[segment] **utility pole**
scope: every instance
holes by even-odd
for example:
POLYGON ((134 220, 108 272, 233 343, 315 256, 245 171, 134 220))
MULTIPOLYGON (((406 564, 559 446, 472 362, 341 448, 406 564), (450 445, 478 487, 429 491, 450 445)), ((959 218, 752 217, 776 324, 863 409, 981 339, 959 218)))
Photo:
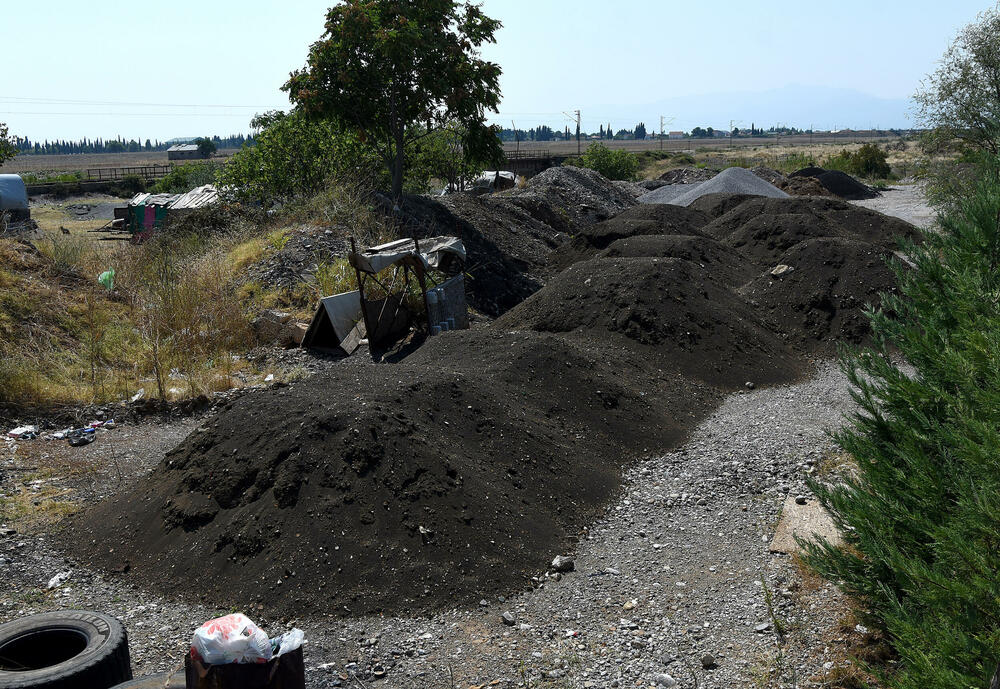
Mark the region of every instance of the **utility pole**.
POLYGON ((517 128, 515 123, 512 119, 512 125, 515 136, 516 144, 516 154, 519 153, 519 136, 517 128))
POLYGON ((675 118, 673 117, 666 118, 661 115, 660 118, 660 150, 663 151, 664 130, 665 126, 673 123, 675 118))
POLYGON ((571 120, 575 120, 576 126, 576 136, 578 147, 578 156, 581 155, 581 145, 580 141, 581 125, 581 114, 580 110, 575 110, 572 115, 566 112, 562 113, 571 120))

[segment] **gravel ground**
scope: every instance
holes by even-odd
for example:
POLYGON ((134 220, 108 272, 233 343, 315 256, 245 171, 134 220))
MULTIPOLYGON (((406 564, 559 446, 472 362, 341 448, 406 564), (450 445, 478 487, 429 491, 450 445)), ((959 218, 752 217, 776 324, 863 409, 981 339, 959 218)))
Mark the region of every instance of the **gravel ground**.
POLYGON ((852 201, 851 203, 902 219, 916 226, 927 229, 933 225, 935 220, 935 211, 928 205, 925 195, 923 185, 916 183, 911 184, 895 185, 882 192, 882 196, 868 200, 852 201))
MULTIPOLYGON (((831 449, 823 431, 837 424, 851 405, 846 379, 833 364, 821 364, 811 378, 798 384, 734 394, 674 452, 636 463, 627 475, 621 497, 610 506, 605 518, 580 535, 574 570, 558 576, 541 572, 518 596, 505 600, 485 593, 480 607, 418 619, 369 618, 339 619, 334 611, 305 611, 299 620, 270 620, 264 611, 245 611, 272 634, 294 624, 306 631, 307 686, 519 686, 527 677, 534 686, 612 687, 651 686, 659 673, 670 673, 682 687, 697 687, 776 686, 817 683, 839 663, 844 603, 833 587, 802 575, 788 556, 770 553, 768 547, 785 495, 805 493, 804 479, 831 449)), ((162 599, 82 569, 53 550, 43 528, 18 525, 17 531, 0 530, 0 622, 43 610, 84 607, 120 616, 127 627, 136 675, 176 668, 195 625, 226 611, 209 606, 162 599), (47 591, 51 577, 69 571, 66 582, 47 591)), ((170 425, 124 426, 104 432, 90 448, 114 448, 124 478, 152 467, 193 425, 193 421, 170 425)), ((27 464, 38 465, 42 450, 26 453, 10 442, 0 464, 0 486, 6 495, 33 490, 27 464)), ((78 493, 80 499, 91 500, 118 486, 117 470, 94 456, 82 480, 98 486, 78 493)), ((35 448, 56 444, 35 440, 35 448)))

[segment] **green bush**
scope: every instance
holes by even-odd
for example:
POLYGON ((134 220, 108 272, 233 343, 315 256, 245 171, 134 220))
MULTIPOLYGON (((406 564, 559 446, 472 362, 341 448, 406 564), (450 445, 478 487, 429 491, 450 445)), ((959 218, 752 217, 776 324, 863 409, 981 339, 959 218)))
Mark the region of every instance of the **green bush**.
POLYGON ((869 143, 863 145, 859 150, 852 153, 844 149, 839 153, 827 159, 823 166, 827 169, 838 170, 850 174, 870 178, 888 178, 891 174, 891 167, 887 162, 885 153, 877 145, 869 143))
POLYGON ((580 158, 580 166, 595 170, 610 180, 625 180, 630 181, 636 178, 638 167, 638 162, 635 156, 627 151, 618 149, 610 149, 602 143, 593 143, 586 150, 580 158))
POLYGON ((845 546, 807 545, 807 562, 823 575, 838 582, 865 608, 869 623, 883 629, 899 654, 899 668, 887 680, 898 689, 946 689, 987 686, 1000 658, 1000 314, 1000 186, 988 179, 954 212, 941 219, 941 232, 925 232, 921 244, 904 247, 916 268, 896 267, 899 294, 885 298, 881 310, 870 313, 875 343, 871 350, 846 352, 843 362, 860 409, 835 439, 857 461, 857 472, 838 485, 811 485, 844 535, 845 546))
POLYGON ((152 185, 150 191, 155 194, 164 193, 176 194, 185 193, 196 187, 208 184, 215 184, 220 168, 220 164, 209 162, 191 163, 176 166, 165 176, 152 185))

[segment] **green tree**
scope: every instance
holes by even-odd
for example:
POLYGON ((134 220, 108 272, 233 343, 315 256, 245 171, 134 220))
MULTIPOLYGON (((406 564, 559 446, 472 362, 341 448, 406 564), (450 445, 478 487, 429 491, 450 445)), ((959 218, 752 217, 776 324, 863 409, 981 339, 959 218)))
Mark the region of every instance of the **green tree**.
POLYGON ((17 155, 18 150, 14 142, 8 133, 8 126, 4 123, 0 122, 0 165, 17 155))
POLYGON ((195 139, 194 143, 197 145, 199 153, 203 158, 209 158, 217 151, 217 147, 215 143, 211 138, 205 137, 195 139))
POLYGON ((926 78, 915 95, 917 122, 924 127, 943 130, 949 137, 958 139, 967 145, 994 155, 1000 154, 1000 126, 996 123, 1000 111, 1000 10, 994 8, 978 15, 977 21, 963 28, 940 61, 938 69, 926 78))
POLYGON ((644 123, 640 122, 634 129, 634 138, 638 140, 645 140, 647 133, 646 128, 644 123))
POLYGON ((872 350, 848 352, 844 363, 859 409, 835 439, 857 462, 857 470, 837 484, 811 484, 844 536, 843 548, 824 543, 807 546, 807 561, 823 575, 840 583, 867 611, 867 623, 883 629, 899 654, 900 664, 889 684, 900 689, 947 689, 988 686, 1000 654, 1000 362, 1000 185, 985 180, 959 210, 942 217, 941 231, 924 233, 921 244, 903 247, 914 268, 896 263, 898 295, 884 297, 881 309, 870 314, 875 344, 872 350))
POLYGON ((616 149, 611 149, 601 143, 592 143, 583 154, 580 159, 580 166, 595 170, 607 178, 613 180, 634 180, 638 169, 638 160, 635 155, 624 150, 616 149))
POLYGON ((345 176, 381 184, 388 180, 387 174, 370 179, 371 172, 382 169, 375 155, 358 141, 357 136, 335 120, 310 118, 297 109, 288 114, 276 111, 257 116, 251 124, 257 132, 255 146, 243 146, 219 172, 218 180, 225 194, 236 200, 258 202, 266 207, 322 190, 331 177, 345 176))
POLYGON ((501 148, 495 129, 485 123, 485 112, 498 107, 500 66, 480 58, 479 47, 490 42, 501 23, 486 16, 478 6, 446 0, 347 0, 328 11, 324 35, 311 46, 306 67, 293 73, 283 88, 308 116, 337 119, 357 134, 358 139, 376 153, 391 173, 392 195, 397 200, 402 196, 406 150, 410 144, 454 121, 464 128, 463 150, 470 155, 490 155, 501 148))

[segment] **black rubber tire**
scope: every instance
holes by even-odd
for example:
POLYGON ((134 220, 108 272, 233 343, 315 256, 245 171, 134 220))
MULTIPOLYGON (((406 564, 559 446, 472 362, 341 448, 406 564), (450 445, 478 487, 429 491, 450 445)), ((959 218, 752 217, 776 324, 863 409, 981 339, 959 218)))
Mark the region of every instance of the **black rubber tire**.
POLYGON ((132 680, 113 687, 113 689, 186 689, 186 679, 184 670, 182 668, 173 672, 162 673, 132 680))
POLYGON ((12 689, 107 689, 132 678, 127 636, 122 624, 112 617, 96 612, 67 610, 29 616, 0 625, 0 687, 12 689))

